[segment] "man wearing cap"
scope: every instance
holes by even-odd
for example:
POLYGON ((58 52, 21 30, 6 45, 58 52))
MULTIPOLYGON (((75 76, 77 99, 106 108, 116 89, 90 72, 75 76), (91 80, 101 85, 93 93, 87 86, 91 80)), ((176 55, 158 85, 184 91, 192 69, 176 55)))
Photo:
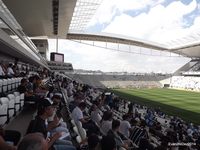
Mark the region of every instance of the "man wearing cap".
POLYGON ((57 110, 55 111, 54 112, 52 116, 48 118, 48 122, 50 123, 54 121, 54 120, 58 120, 59 123, 58 123, 57 127, 52 130, 51 133, 59 132, 63 132, 69 135, 64 138, 67 140, 71 140, 71 135, 70 137, 69 130, 67 128, 67 124, 63 121, 61 113, 62 106, 61 105, 61 100, 62 96, 61 93, 55 93, 52 98, 53 104, 55 104, 57 110))
MULTIPOLYGON (((49 117, 52 116, 55 108, 52 104, 54 104, 48 99, 45 99, 41 100, 39 105, 38 106, 38 110, 37 115, 34 120, 31 121, 27 130, 27 133, 32 133, 39 132, 43 134, 46 139, 47 137, 47 132, 53 128, 53 123, 52 125, 47 127, 46 124, 45 120, 49 117)), ((53 141, 53 142, 61 136, 60 134, 56 134, 52 137, 51 141, 53 141)))
MULTIPOLYGON (((57 121, 53 121, 52 123, 47 125, 46 122, 47 118, 53 115, 55 108, 54 104, 53 103, 50 99, 46 98, 41 100, 38 106, 38 110, 37 115, 34 120, 31 121, 28 127, 27 132, 28 133, 33 133, 38 132, 42 133, 45 138, 48 138, 47 134, 48 134, 49 130, 50 131, 56 127, 58 123, 57 121)), ((49 138, 48 147, 50 148, 54 143, 57 140, 62 136, 62 133, 60 132, 56 132, 50 137, 49 138)), ((72 150, 74 149, 74 147, 70 145, 63 145, 63 148, 66 148, 72 150)), ((60 149, 62 149, 61 147, 60 149)))

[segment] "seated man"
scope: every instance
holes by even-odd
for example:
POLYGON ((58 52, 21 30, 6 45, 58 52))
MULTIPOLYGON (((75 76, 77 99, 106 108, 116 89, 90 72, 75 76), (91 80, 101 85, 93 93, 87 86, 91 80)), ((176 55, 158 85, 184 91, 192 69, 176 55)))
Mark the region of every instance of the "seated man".
MULTIPOLYGON (((62 136, 62 132, 57 132, 50 136, 48 136, 48 132, 57 127, 58 122, 53 122, 47 125, 46 126, 46 122, 47 118, 52 116, 54 112, 55 108, 53 105, 53 102, 48 99, 43 99, 40 102, 39 106, 38 104, 38 110, 36 118, 30 122, 29 126, 27 130, 27 133, 32 133, 39 132, 43 134, 45 138, 49 138, 51 140, 48 143, 48 148, 50 148, 55 142, 57 140, 62 136)), ((76 149, 72 146, 67 144, 70 144, 65 142, 66 143, 62 143, 63 150, 65 148, 76 149)), ((60 147, 60 145, 54 145, 55 147, 58 146, 60 147)), ((62 149, 61 147, 60 149, 62 149)))
POLYGON ((79 120, 82 124, 83 124, 88 122, 89 118, 90 117, 84 116, 83 115, 83 111, 85 110, 86 106, 85 102, 81 102, 78 106, 73 109, 72 113, 72 117, 74 120, 76 124, 79 120))
POLYGON ((6 78, 5 77, 6 75, 4 67, 2 62, 0 62, 0 79, 6 78))
POLYGON ((38 133, 30 133, 32 134, 27 134, 22 140, 19 144, 17 150, 31 150, 29 149, 34 150, 48 150, 48 143, 45 139, 43 135, 44 134, 38 133))
POLYGON ((53 95, 52 99, 53 103, 55 106, 56 107, 52 116, 48 118, 48 124, 50 124, 54 122, 58 122, 57 126, 53 129, 52 129, 50 133, 53 134, 56 132, 62 132, 64 135, 64 132, 66 137, 63 139, 70 140, 71 140, 71 137, 67 128, 67 124, 63 121, 62 116, 60 110, 61 106, 60 102, 61 104, 61 96, 57 95, 59 94, 54 94, 56 95, 53 95))
POLYGON ((108 136, 103 136, 102 140, 101 141, 101 150, 117 150, 116 142, 113 136, 106 135, 108 136))
POLYGON ((28 82, 27 81, 24 77, 21 81, 21 83, 18 88, 19 93, 22 94, 20 93, 25 93, 26 96, 27 92, 26 94, 27 91, 27 88, 26 87, 28 82))
POLYGON ((0 129, 0 135, 3 139, 4 140, 7 142, 9 142, 14 143, 12 144, 16 146, 18 143, 21 137, 21 136, 20 132, 13 130, 4 130, 1 126, 0 129))
POLYGON ((130 134, 130 137, 129 137, 132 141, 134 144, 139 145, 141 139, 143 138, 148 139, 149 138, 147 130, 145 128, 146 125, 145 120, 141 120, 140 125, 140 127, 138 127, 136 126, 130 134))
POLYGON ((30 90, 30 88, 27 88, 29 84, 30 83, 26 80, 28 79, 23 78, 21 81, 21 83, 18 88, 18 90, 20 94, 23 93, 24 93, 25 99, 25 103, 28 102, 36 103, 38 98, 34 95, 33 90, 30 90))
POLYGON ((119 148, 122 147, 126 149, 130 148, 129 147, 130 141, 128 141, 128 139, 119 132, 120 122, 119 120, 113 120, 112 125, 112 129, 108 131, 107 135, 110 136, 111 136, 115 139, 117 147, 119 148))
POLYGON ((99 150, 100 149, 99 145, 100 147, 99 143, 100 145, 100 140, 98 136, 96 134, 92 134, 88 137, 87 142, 87 144, 82 146, 80 149, 81 150, 99 150))
POLYGON ((7 70, 7 76, 10 77, 14 77, 15 75, 15 74, 12 68, 14 66, 11 64, 9 64, 7 70))
POLYGON ((0 136, 0 149, 3 150, 16 150, 16 147, 13 146, 6 143, 4 139, 0 136))
POLYGON ((128 120, 129 119, 129 115, 125 114, 124 116, 123 114, 123 119, 120 124, 120 131, 124 136, 129 137, 131 129, 131 126, 128 120))
POLYGON ((72 112, 72 117, 77 125, 79 120, 82 124, 82 127, 86 129, 87 129, 87 134, 88 136, 93 133, 99 134, 97 133, 99 133, 99 129, 92 120, 89 120, 91 119, 87 116, 83 116, 83 111, 84 111, 86 107, 86 103, 85 102, 81 102, 72 112))
POLYGON ((44 98, 47 94, 48 93, 48 89, 43 85, 42 80, 39 76, 36 76, 35 78, 36 80, 34 85, 33 86, 33 91, 35 95, 36 96, 40 98, 44 98))

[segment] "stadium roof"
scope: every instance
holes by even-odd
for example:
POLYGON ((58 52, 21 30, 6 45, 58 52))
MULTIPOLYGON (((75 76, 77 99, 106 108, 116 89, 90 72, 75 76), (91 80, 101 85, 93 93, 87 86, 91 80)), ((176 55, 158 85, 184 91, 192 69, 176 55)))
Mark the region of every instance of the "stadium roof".
POLYGON ((54 38, 58 36, 58 38, 82 40, 100 41, 126 44, 135 45, 139 47, 150 48, 150 49, 161 50, 177 53, 181 55, 193 58, 200 58, 200 31, 191 34, 186 37, 181 39, 173 40, 167 43, 158 43, 146 41, 139 39, 135 39, 131 37, 127 37, 119 35, 99 33, 98 34, 88 33, 83 33, 86 26, 89 21, 95 13, 102 0, 14 0, 2 0, 20 25, 16 24, 19 28, 20 31, 21 27, 25 33, 30 37, 43 36, 48 36, 48 38, 54 38))

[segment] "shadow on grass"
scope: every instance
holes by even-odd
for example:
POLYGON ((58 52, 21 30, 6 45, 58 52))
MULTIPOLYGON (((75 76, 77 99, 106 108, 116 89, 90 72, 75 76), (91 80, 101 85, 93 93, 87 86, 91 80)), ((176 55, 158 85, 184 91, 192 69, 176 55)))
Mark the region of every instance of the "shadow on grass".
POLYGON ((113 90, 112 92, 113 92, 117 95, 127 100, 132 101, 138 104, 143 105, 150 107, 156 108, 160 107, 161 111, 167 114, 168 115, 177 116, 188 122, 190 122, 194 123, 198 125, 200 125, 200 113, 198 113, 194 112, 179 108, 169 105, 164 104, 159 102, 157 102, 141 97, 132 95, 132 94, 125 93, 113 90))

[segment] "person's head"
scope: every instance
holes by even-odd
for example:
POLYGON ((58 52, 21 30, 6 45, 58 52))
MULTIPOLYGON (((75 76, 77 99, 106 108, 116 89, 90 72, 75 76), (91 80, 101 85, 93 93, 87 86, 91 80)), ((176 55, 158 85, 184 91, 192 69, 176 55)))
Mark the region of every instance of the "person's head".
POLYGON ((141 120, 140 125, 140 127, 145 128, 146 124, 145 120, 141 120))
POLYGON ((113 113, 110 111, 105 111, 102 118, 104 121, 112 120, 113 113))
POLYGON ((36 74, 35 78, 36 82, 35 80, 36 85, 40 85, 42 83, 42 79, 38 76, 36 74))
POLYGON ((88 138, 88 145, 90 150, 95 150, 97 147, 100 141, 97 135, 95 134, 91 134, 88 138))
POLYGON ((21 85, 26 85, 28 83, 27 80, 28 79, 23 78, 21 81, 21 85))
POLYGON ((98 107, 102 106, 101 105, 100 101, 98 100, 99 101, 94 101, 93 104, 94 104, 98 107))
POLYGON ((91 111, 93 111, 97 110, 97 107, 94 103, 91 108, 91 111))
POLYGON ((9 63, 8 67, 12 67, 13 66, 12 63, 9 63))
POLYGON ((32 134, 27 134, 22 140, 19 144, 17 150, 48 150, 48 144, 46 140, 44 138, 43 134, 39 133, 30 133, 32 134))
POLYGON ((140 150, 144 150, 148 149, 149 150, 153 150, 153 146, 149 143, 148 139, 144 138, 142 138, 140 139, 139 148, 140 150))
POLYGON ((33 83, 33 80, 36 79, 32 76, 28 78, 29 82, 33 83))
POLYGON ((129 116, 128 114, 124 114, 122 118, 124 119, 122 120, 128 120, 129 116))
POLYGON ((83 111, 86 107, 86 103, 84 102, 80 102, 82 103, 79 103, 78 107, 83 111))
POLYGON ((116 142, 113 136, 112 136, 106 135, 108 136, 103 136, 102 140, 101 141, 101 149, 104 150, 116 150, 116 142))
POLYGON ((119 130, 120 125, 120 121, 118 120, 113 120, 112 123, 112 130, 117 131, 119 130))
POLYGON ((47 117, 47 118, 52 116, 55 110, 55 107, 52 101, 48 98, 43 98, 45 99, 41 99, 39 102, 38 109, 38 115, 41 116, 42 115, 47 117))
POLYGON ((55 104, 59 104, 61 101, 61 96, 57 94, 54 94, 52 98, 51 97, 52 100, 55 104))

